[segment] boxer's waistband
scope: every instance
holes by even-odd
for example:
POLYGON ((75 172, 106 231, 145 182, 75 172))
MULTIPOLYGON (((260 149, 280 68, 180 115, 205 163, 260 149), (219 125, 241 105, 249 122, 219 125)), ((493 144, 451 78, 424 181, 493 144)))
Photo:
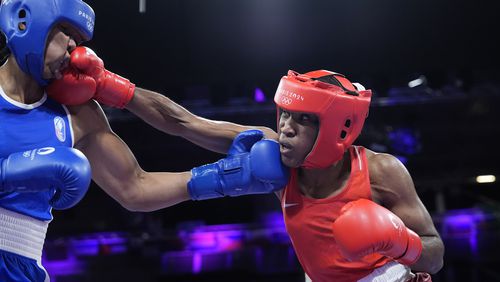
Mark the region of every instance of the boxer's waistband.
POLYGON ((49 221, 43 221, 5 209, 0 207, 0 249, 6 251, 39 261, 41 261, 41 256, 49 221))
POLYGON ((359 282, 398 282, 407 281, 411 276, 410 268, 397 262, 393 261, 386 264, 376 269, 371 273, 367 276, 357 281, 359 282))

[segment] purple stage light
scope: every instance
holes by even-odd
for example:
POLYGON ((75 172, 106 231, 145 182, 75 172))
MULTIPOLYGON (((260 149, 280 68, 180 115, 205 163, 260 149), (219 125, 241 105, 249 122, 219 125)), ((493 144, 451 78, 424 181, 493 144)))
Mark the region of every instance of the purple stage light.
POLYGON ((229 224, 225 225, 204 226, 198 227, 191 230, 186 230, 179 232, 179 236, 183 242, 185 242, 187 249, 192 250, 200 250, 225 251, 238 249, 241 247, 244 236, 244 230, 247 225, 237 224, 229 224))
POLYGON ((392 149, 397 153, 402 154, 408 155, 412 155, 418 153, 421 149, 421 145, 419 139, 419 135, 414 129, 408 128, 396 128, 387 134, 390 141, 392 149))
POLYGON ((275 212, 270 212, 263 215, 262 218, 261 222, 263 223, 265 227, 272 227, 281 228, 285 229, 285 226, 282 212, 281 211, 277 211, 275 212))
POLYGON ((74 256, 70 256, 64 260, 47 260, 45 256, 42 256, 42 264, 49 274, 51 279, 51 280, 55 281, 57 275, 58 276, 71 275, 82 274, 86 272, 87 266, 85 262, 79 260, 74 256))
POLYGON ((455 239, 463 239, 467 240, 470 248, 473 254, 477 254, 478 248, 478 225, 482 224, 486 220, 486 216, 481 210, 477 209, 467 209, 463 210, 459 210, 450 212, 444 216, 442 229, 441 233, 443 237, 455 239))
MULTIPOLYGON (((87 234, 79 236, 72 237, 57 244, 63 244, 64 248, 60 248, 58 252, 54 253, 54 250, 49 254, 44 251, 42 258, 42 263, 50 275, 52 280, 56 281, 57 276, 84 274, 87 269, 87 265, 86 260, 80 257, 91 256, 97 256, 127 253, 128 249, 127 244, 128 240, 123 234, 115 232, 104 232, 102 233, 87 234)), ((53 249, 57 251, 57 246, 52 245, 53 249)), ((47 244, 47 248, 50 248, 50 244, 47 244)))
POLYGON ((264 228, 261 233, 264 235, 269 242, 277 243, 282 244, 287 244, 291 243, 290 239, 286 231, 282 211, 277 211, 275 212, 271 212, 264 214, 264 215, 261 221, 263 224, 264 228))
POLYGON ((266 98, 264 93, 261 89, 257 87, 254 91, 254 101, 260 103, 262 103, 266 101, 266 98))
POLYGON ((193 260, 192 271, 194 273, 200 273, 202 268, 202 256, 200 252, 194 252, 193 256, 193 260))
MULTIPOLYGON (((184 274, 189 273, 196 274, 206 272, 230 270, 233 268, 234 258, 233 254, 241 252, 237 250, 233 251, 203 250, 187 250, 185 251, 175 251, 165 252, 162 256, 161 263, 162 271, 166 273, 175 274, 184 274)), ((241 257, 241 253, 240 255, 236 257, 241 257)))
POLYGON ((408 161, 408 158, 404 156, 399 155, 395 155, 396 158, 402 163, 406 165, 408 161))
POLYGON ((69 244, 71 248, 75 255, 80 256, 95 256, 100 255, 121 254, 127 252, 127 238, 123 234, 115 232, 101 232, 103 233, 98 233, 76 237, 70 239, 69 244))

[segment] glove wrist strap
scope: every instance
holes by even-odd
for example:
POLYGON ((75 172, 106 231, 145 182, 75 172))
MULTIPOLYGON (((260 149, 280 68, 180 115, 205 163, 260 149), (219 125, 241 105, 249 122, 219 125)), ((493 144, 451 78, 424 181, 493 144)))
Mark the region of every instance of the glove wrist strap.
POLYGON ((406 265, 410 265, 415 263, 420 257, 422 250, 422 243, 420 237, 415 232, 410 229, 407 228, 408 234, 408 241, 407 248, 404 254, 400 257, 396 259, 399 263, 406 265))
POLYGON ((116 74, 106 71, 105 79, 99 82, 99 87, 96 94, 96 100, 106 105, 122 109, 130 102, 133 97, 135 89, 135 84, 132 83, 127 79, 116 74))

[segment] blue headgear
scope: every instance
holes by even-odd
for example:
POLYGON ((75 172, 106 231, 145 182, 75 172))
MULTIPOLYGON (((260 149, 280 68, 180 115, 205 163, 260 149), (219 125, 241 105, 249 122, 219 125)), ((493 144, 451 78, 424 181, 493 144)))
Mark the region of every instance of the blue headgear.
POLYGON ((5 35, 8 47, 13 54, 20 68, 26 73, 32 76, 42 86, 47 85, 48 81, 42 78, 44 65, 44 58, 47 36, 54 25, 61 22, 65 22, 71 25, 80 35, 84 41, 90 40, 93 34, 95 14, 92 8, 81 0, 3 0, 0 9, 0 29, 5 35))

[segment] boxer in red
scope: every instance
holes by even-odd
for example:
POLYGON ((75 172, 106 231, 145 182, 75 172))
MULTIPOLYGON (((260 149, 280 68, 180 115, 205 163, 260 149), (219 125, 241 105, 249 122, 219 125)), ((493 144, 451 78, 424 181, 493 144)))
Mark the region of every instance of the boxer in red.
MULTIPOLYGON (((431 281, 430 274, 438 272, 443 264, 444 246, 427 210, 419 198, 410 175, 402 163, 392 155, 377 153, 362 147, 352 145, 360 133, 367 115, 371 98, 371 91, 337 73, 321 70, 302 74, 291 71, 281 79, 274 99, 277 106, 278 132, 262 127, 266 137, 279 141, 282 163, 291 168, 291 175, 285 188, 276 193, 280 199, 287 230, 304 271, 314 282, 333 281, 431 281)), ((164 96, 147 90, 136 88, 133 92, 129 91, 107 93, 98 89, 93 93, 76 97, 56 92, 57 99, 63 102, 77 103, 92 97, 105 104, 111 105, 104 96, 113 96, 113 101, 120 100, 119 107, 125 107, 155 127, 169 134, 181 136, 205 148, 222 153, 226 153, 232 140, 240 132, 254 128, 227 122, 209 120, 196 116, 164 96)), ((86 71, 93 68, 86 67, 81 73, 92 77, 96 70, 86 71)), ((57 88, 66 87, 64 79, 57 81, 57 88)), ((85 53, 91 57, 88 62, 97 61, 94 53, 85 53)), ((105 69, 100 62, 97 68, 105 69)), ((70 78, 70 83, 75 84, 75 80, 70 78)))
POLYGON ((286 166, 293 167, 290 181, 280 196, 287 229, 304 270, 313 281, 376 281, 402 281, 425 278, 428 274, 412 274, 409 269, 434 273, 442 267, 443 245, 427 211, 416 194, 411 178, 404 166, 392 155, 380 154, 352 144, 361 132, 369 107, 372 92, 357 84, 353 84, 342 75, 322 70, 301 75, 293 72, 282 78, 274 99, 279 111, 278 118, 278 129, 282 160, 286 166))

